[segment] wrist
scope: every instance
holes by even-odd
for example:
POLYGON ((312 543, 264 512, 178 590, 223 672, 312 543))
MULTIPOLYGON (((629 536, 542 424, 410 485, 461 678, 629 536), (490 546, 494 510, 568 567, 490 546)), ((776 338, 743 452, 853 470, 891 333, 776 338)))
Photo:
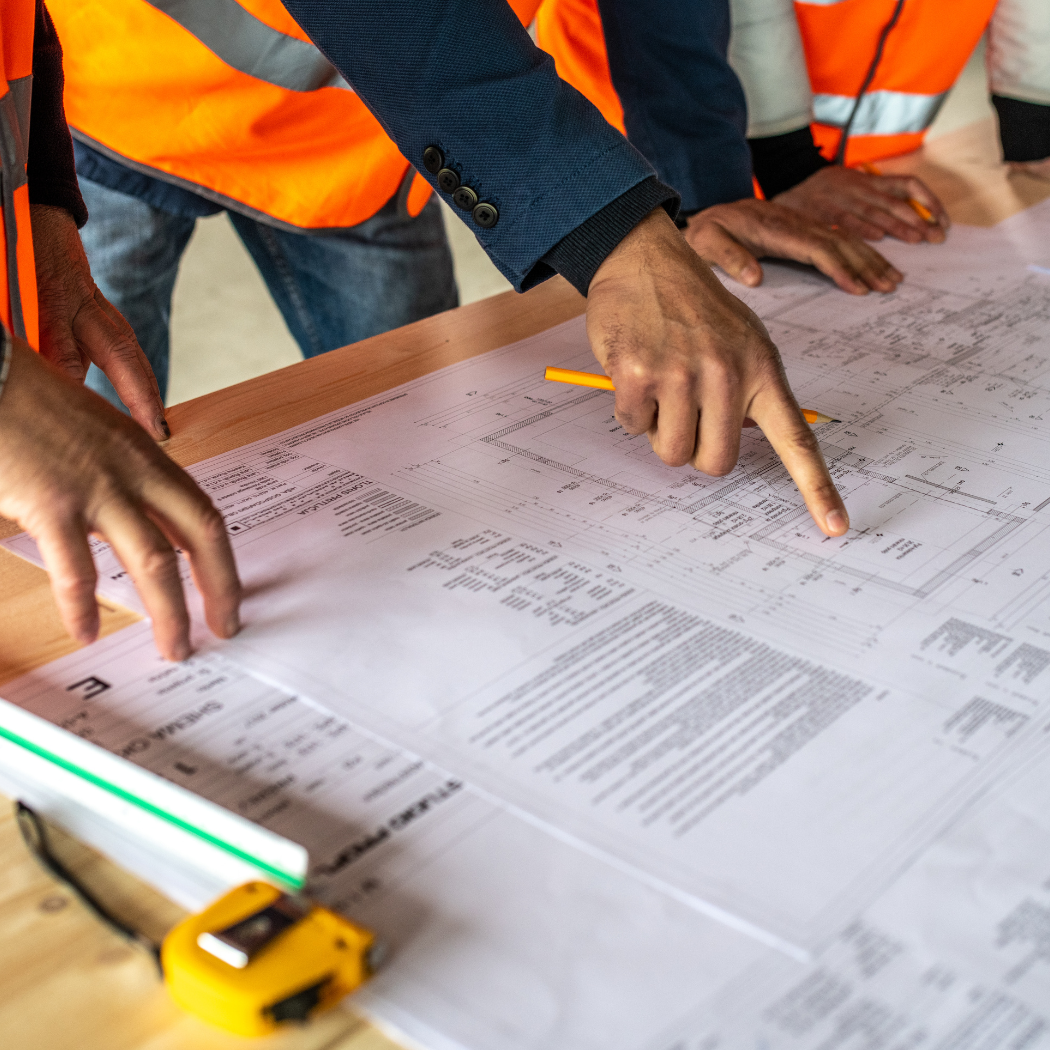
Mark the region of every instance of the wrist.
POLYGON ((652 264, 660 258, 661 245, 666 244, 668 238, 681 242, 683 238, 676 224, 662 207, 657 207, 644 216, 608 254, 597 269, 591 283, 591 290, 599 283, 626 268, 636 269, 639 265, 652 264))
POLYGON ((594 278, 603 264, 649 215, 655 210, 676 214, 680 200, 676 192, 658 181, 654 176, 642 181, 611 202, 555 245, 541 260, 562 275, 583 295, 587 295, 594 278))

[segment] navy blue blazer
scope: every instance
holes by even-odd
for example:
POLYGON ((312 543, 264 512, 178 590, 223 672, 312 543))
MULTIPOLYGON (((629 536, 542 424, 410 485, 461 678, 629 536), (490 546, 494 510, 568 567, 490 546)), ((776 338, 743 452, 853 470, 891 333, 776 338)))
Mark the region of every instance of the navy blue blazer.
POLYGON ((516 288, 527 287, 552 271, 537 264, 551 248, 602 208, 653 174, 653 168, 580 94, 557 78, 552 59, 534 45, 509 6, 499 0, 287 0, 287 9, 363 99, 410 162, 424 175, 447 202, 451 200, 424 166, 423 153, 432 144, 442 149, 445 161, 478 196, 498 208, 498 223, 488 230, 465 218, 489 255, 516 288))
POLYGON ((687 215, 713 205, 753 196, 752 161, 746 138, 747 114, 743 88, 727 61, 731 22, 729 0, 598 0, 613 83, 621 101, 628 138, 656 168, 659 178, 682 194, 681 211, 687 215))
MULTIPOLYGON (((424 150, 436 145, 464 184, 498 209, 498 223, 487 230, 466 219, 492 260, 519 290, 551 275, 553 262, 543 256, 593 217, 605 216, 604 229, 586 231, 607 253, 658 200, 652 193, 654 167, 579 94, 556 76, 552 59, 534 46, 510 7, 500 0, 285 0, 285 6, 364 100, 405 155, 440 193, 437 178, 424 167, 424 150), (641 208, 607 207, 648 181, 651 189, 641 208), (609 223, 623 227, 611 233, 609 223)), ((629 134, 693 209, 751 193, 743 93, 725 58, 730 23, 726 0, 602 0, 614 80, 624 102, 629 134)))

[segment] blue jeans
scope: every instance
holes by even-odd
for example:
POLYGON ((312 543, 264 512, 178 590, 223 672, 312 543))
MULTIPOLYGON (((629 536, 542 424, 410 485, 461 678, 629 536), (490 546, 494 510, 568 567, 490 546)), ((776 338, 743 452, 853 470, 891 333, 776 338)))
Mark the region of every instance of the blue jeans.
MULTIPOLYGON (((338 233, 310 235, 283 231, 230 211, 230 220, 258 268, 304 356, 311 357, 456 306, 458 301, 451 257, 438 204, 432 199, 416 219, 400 217, 393 201, 361 225, 338 233)), ((91 216, 81 235, 98 288, 129 321, 156 375, 162 396, 166 396, 169 365, 169 326, 172 294, 180 261, 197 220, 158 209, 137 198, 81 178, 81 188, 91 216)), ((92 364, 85 383, 119 408, 125 409, 107 377, 92 364)))

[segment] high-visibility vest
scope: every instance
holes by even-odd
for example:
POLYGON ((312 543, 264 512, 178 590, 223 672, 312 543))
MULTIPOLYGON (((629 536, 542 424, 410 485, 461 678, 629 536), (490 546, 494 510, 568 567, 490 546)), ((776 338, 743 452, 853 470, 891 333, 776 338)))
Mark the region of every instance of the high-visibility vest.
MULTIPOLYGON (((997 0, 903 0, 898 20, 886 36, 881 58, 853 119, 845 160, 848 165, 916 149, 991 18, 997 0)), ((794 0, 814 97, 814 138, 829 159, 834 157, 843 128, 876 53, 880 35, 892 18, 898 0, 794 0)), ((537 43, 554 57, 558 72, 599 108, 608 121, 623 130, 622 109, 611 80, 597 0, 543 0, 536 13, 537 43)))
POLYGON ((410 165, 370 111, 277 0, 47 0, 64 50, 66 114, 75 138, 135 170, 185 188, 272 225, 297 230, 353 227, 371 217, 396 194, 409 215, 417 215, 430 197, 430 186, 410 165))
POLYGON ((882 54, 870 84, 858 104, 856 99, 877 52, 880 36, 894 17, 898 0, 794 0, 814 99, 814 139, 828 158, 834 158, 844 125, 857 104, 845 153, 845 164, 855 164, 916 149, 991 18, 997 0, 903 0, 896 23, 886 33, 882 54))
POLYGON ((2 225, 0 229, 5 265, 0 268, 0 319, 8 330, 34 347, 38 346, 37 292, 26 167, 28 157, 35 15, 35 0, 0 0, 0 54, 3 58, 0 73, 0 163, 2 167, 2 225))

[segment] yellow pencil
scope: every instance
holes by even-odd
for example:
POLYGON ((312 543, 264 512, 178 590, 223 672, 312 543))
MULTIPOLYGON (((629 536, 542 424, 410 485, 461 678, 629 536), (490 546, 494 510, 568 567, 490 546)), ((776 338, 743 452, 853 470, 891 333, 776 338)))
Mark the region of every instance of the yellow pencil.
MULTIPOLYGON (((938 221, 930 210, 920 202, 914 198, 908 197, 908 203, 920 218, 927 223, 933 225, 937 225, 938 221)), ((883 173, 873 164, 865 162, 861 164, 861 168, 866 174, 879 176, 883 173)))
MULTIPOLYGON (((545 371, 545 379, 547 380, 611 391, 615 390, 614 384, 608 376, 555 367, 547 367, 545 371)), ((808 423, 815 425, 841 422, 815 410, 803 409, 803 415, 808 423)))

